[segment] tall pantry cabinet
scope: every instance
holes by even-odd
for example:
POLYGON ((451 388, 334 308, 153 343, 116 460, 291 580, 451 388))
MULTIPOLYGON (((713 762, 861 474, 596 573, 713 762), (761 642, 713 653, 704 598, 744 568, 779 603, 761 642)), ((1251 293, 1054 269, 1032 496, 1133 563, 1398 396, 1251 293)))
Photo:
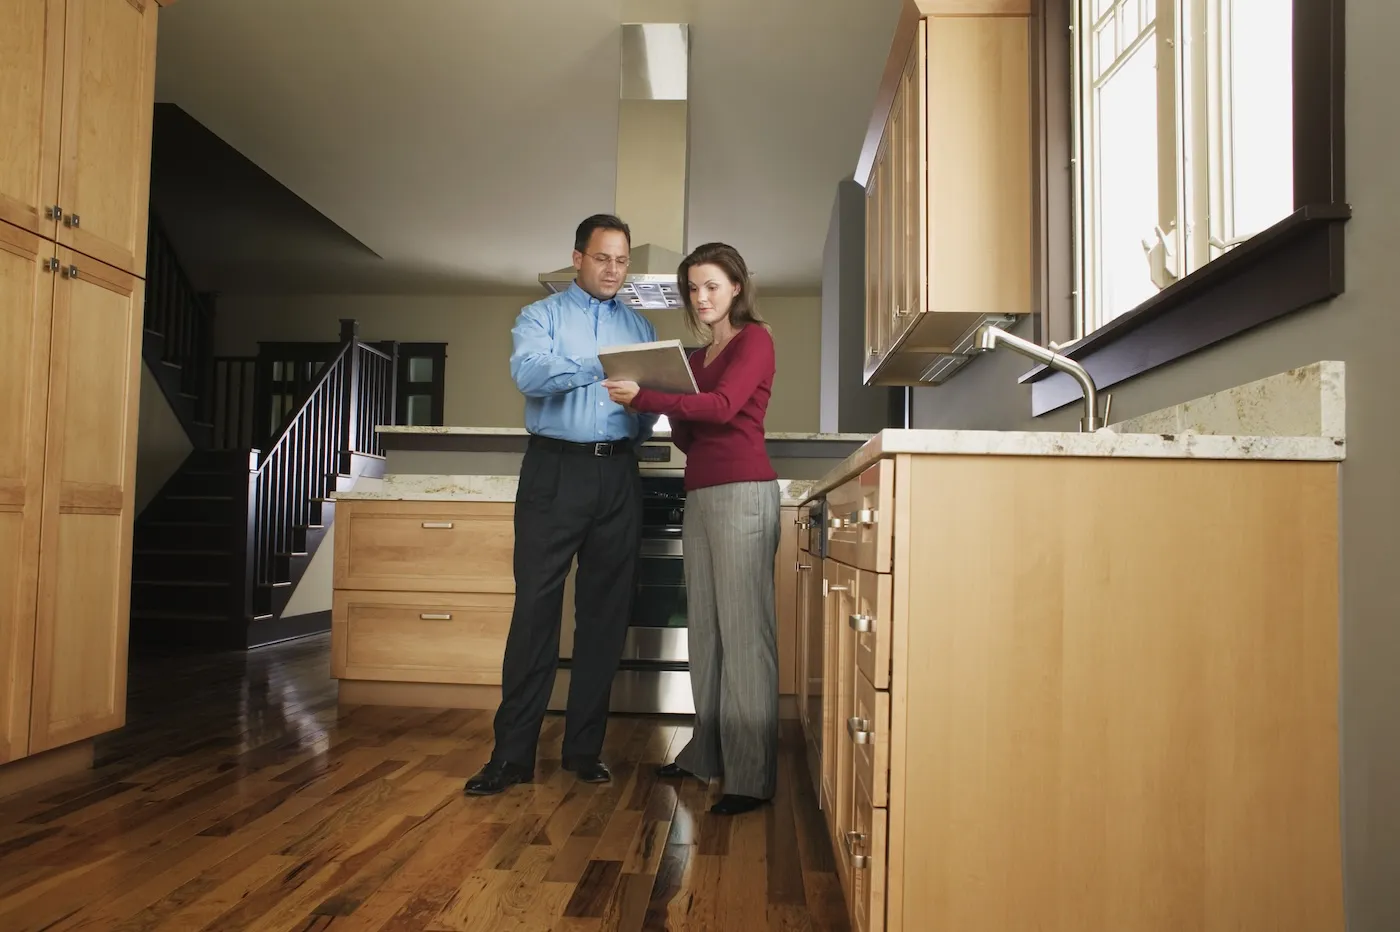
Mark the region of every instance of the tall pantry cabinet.
POLYGON ((125 714, 128 612, 152 119, 158 6, 153 0, 0 0, 0 764, 82 741, 123 725, 125 714))

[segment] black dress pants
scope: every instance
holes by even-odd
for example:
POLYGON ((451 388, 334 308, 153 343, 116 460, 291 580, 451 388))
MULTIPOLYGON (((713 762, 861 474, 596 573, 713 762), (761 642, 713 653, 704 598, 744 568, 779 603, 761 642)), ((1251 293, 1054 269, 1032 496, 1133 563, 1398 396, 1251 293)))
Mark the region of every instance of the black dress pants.
POLYGON ((494 719, 495 747, 492 759, 533 768, 540 731, 557 671, 564 584, 574 556, 579 559, 575 587, 575 641, 562 754, 564 758, 598 758, 602 749, 612 683, 621 655, 631 611, 642 518, 641 486, 635 454, 629 451, 599 456, 532 440, 523 460, 514 516, 515 539, 514 554, 515 602, 503 663, 503 699, 494 719))

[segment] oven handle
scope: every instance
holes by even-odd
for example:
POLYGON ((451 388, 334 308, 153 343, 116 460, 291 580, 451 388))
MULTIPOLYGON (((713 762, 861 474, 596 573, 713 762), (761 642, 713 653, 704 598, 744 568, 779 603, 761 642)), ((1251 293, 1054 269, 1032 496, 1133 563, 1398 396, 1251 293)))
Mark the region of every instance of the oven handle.
POLYGON ((679 559, 683 557, 683 542, 678 539, 667 539, 645 538, 641 542, 640 553, 641 557, 655 557, 679 559))

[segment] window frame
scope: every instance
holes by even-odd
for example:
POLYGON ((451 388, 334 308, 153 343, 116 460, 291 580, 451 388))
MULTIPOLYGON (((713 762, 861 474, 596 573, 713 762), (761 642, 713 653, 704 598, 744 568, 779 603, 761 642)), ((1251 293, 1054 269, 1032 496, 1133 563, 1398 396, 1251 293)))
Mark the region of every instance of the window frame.
MULTIPOLYGON (((1043 344, 1055 343, 1090 372, 1099 388, 1107 388, 1290 313, 1325 301, 1344 292, 1343 230, 1351 211, 1345 200, 1344 93, 1345 0, 1293 0, 1293 213, 1181 278, 1127 312, 1075 340, 1077 236, 1076 185, 1072 69, 1077 53, 1070 27, 1073 0, 1041 0, 1033 24, 1035 126, 1039 150, 1035 182, 1040 208, 1036 236, 1039 260, 1035 338, 1043 344)), ((1037 416, 1080 400, 1080 388, 1068 375, 1039 365, 1020 377, 1032 390, 1032 413, 1037 416)))

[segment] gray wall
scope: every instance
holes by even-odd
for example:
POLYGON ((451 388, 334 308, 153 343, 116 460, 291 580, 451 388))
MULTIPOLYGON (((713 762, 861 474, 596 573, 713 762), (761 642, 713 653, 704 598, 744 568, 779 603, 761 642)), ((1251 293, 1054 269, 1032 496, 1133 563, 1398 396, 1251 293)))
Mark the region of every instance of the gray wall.
POLYGON ((864 274, 865 202, 864 189, 850 178, 838 184, 824 248, 821 296, 822 338, 820 405, 820 429, 825 432, 877 432, 887 425, 889 390, 881 388, 868 388, 863 385, 865 334, 865 283, 864 274))
MULTIPOLYGON (((1346 6, 1348 198, 1356 213, 1346 232, 1347 293, 1329 304, 1295 314, 1113 389, 1115 421, 1322 359, 1342 360, 1347 364, 1348 458, 1341 470, 1342 626, 1341 741, 1345 879, 1350 932, 1394 932, 1400 928, 1400 588, 1395 585, 1396 534, 1400 532, 1400 360, 1400 339, 1395 252, 1400 238, 1400 114, 1393 95, 1400 68, 1394 45, 1400 33, 1400 4, 1354 0, 1346 6)), ((1010 353, 998 352, 973 361, 944 387, 917 390, 913 422, 919 427, 1073 429, 1080 412, 1074 405, 1038 419, 1030 418, 1029 390, 1015 379, 1030 366, 1010 353)))

